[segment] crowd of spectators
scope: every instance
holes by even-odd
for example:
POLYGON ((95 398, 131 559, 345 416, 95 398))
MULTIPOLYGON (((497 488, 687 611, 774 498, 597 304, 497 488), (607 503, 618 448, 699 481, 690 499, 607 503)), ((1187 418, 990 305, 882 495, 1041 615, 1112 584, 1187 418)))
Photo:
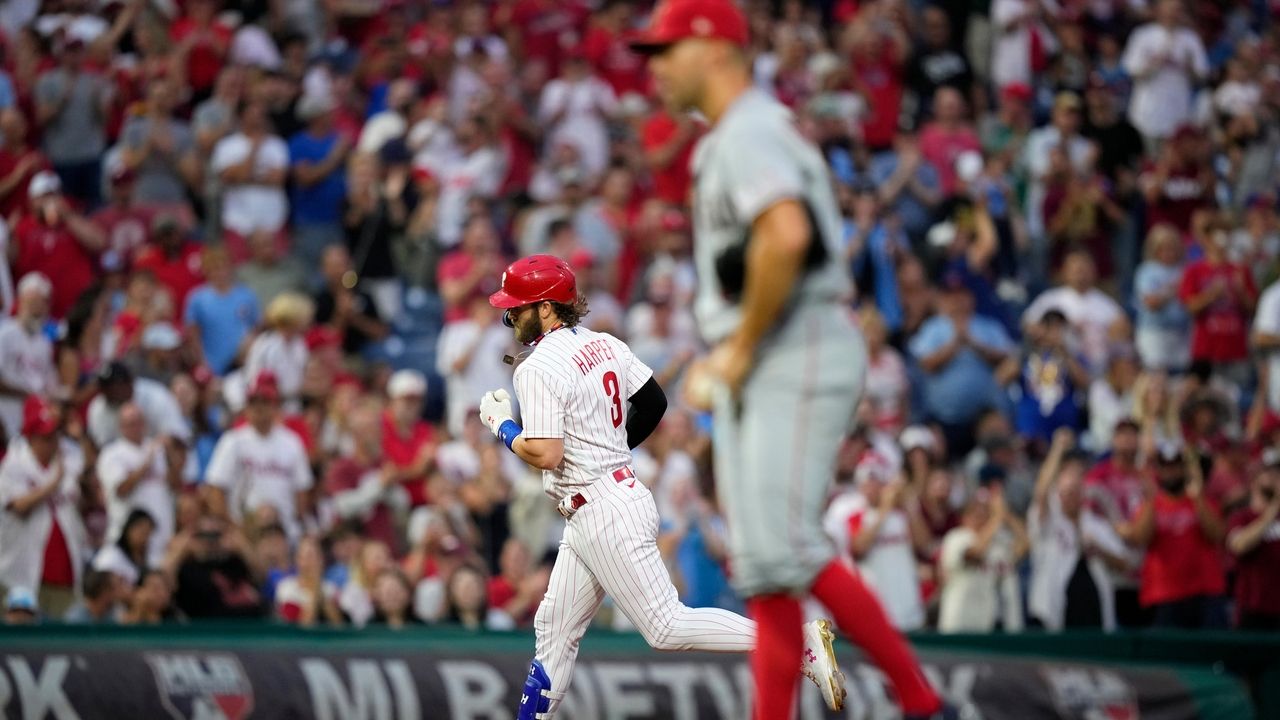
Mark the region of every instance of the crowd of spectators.
MULTIPOLYGON (((612 0, 10 0, 0 5, 0 429, 0 591, 7 621, 156 623, 225 616, 347 626, 451 623, 489 629, 529 626, 542 596, 562 525, 537 476, 492 439, 473 411, 482 391, 511 385, 504 357, 521 351, 486 300, 511 258, 542 251, 569 259, 591 306, 586 326, 620 335, 655 372, 674 406, 635 458, 636 475, 653 490, 662 520, 658 544, 687 604, 735 607, 709 456, 708 419, 679 406, 681 374, 702 349, 691 313, 690 155, 705 125, 656 105, 644 63, 626 44, 653 3, 612 0)), ((900 628, 966 632, 1149 626, 1280 628, 1280 175, 1280 4, 1263 0, 825 0, 750 0, 750 57, 759 91, 776 95, 825 155, 844 215, 844 253, 859 292, 849 300, 870 345, 866 393, 841 450, 825 526, 839 552, 870 581, 900 628)), ((606 605, 600 623, 627 627, 606 605)))

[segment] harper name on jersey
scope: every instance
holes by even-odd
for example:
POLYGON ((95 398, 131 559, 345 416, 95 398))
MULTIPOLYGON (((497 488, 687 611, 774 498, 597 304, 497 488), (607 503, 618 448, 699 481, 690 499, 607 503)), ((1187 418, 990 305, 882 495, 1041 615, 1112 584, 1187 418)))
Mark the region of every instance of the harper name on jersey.
POLYGON ((564 458, 559 468, 543 473, 544 490, 558 500, 631 463, 632 457, 627 441, 626 406, 628 399, 652 377, 652 370, 637 359, 626 344, 609 334, 599 333, 578 326, 558 328, 547 333, 514 372, 514 384, 522 415, 523 435, 528 438, 563 438, 564 458))

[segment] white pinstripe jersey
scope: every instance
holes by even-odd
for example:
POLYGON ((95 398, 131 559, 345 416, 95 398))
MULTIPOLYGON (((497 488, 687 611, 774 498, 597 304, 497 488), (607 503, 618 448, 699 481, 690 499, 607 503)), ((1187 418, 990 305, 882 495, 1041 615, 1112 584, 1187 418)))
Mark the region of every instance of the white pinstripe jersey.
POLYGON ((514 385, 522 416, 523 434, 528 438, 563 438, 565 459, 556 471, 543 471, 544 491, 557 500, 630 463, 633 459, 627 443, 626 422, 629 398, 653 376, 652 370, 636 358, 625 343, 611 335, 577 327, 557 329, 545 335, 514 372, 514 385))

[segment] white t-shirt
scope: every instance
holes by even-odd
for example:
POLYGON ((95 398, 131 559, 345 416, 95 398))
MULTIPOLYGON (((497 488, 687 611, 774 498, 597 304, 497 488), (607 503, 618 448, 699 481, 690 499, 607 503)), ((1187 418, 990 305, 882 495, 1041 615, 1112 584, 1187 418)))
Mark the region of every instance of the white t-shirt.
POLYGON ((290 539, 298 538, 301 530, 294 494, 311 489, 313 478, 305 450, 297 434, 277 423, 266 436, 261 435, 249 424, 226 432, 216 445, 206 473, 207 482, 210 486, 220 488, 227 494, 229 513, 239 523, 245 515, 265 505, 275 508, 290 539))
POLYGON ((438 214, 437 227, 440 244, 446 248, 455 246, 461 239, 462 230, 468 214, 467 205, 472 197, 491 197, 497 193, 505 176, 507 164, 505 154, 493 147, 483 147, 467 155, 462 156, 442 166, 430 168, 439 176, 441 187, 437 209, 438 214))
MULTIPOLYGON (((288 199, 283 186, 248 183, 225 184, 223 195, 222 222, 224 227, 246 237, 257 230, 276 232, 284 227, 289 211, 288 199)), ((247 136, 238 133, 220 140, 214 148, 211 160, 212 169, 216 174, 244 162, 252 149, 252 142, 247 136)), ((289 155, 287 145, 279 137, 269 136, 261 144, 255 158, 254 174, 258 176, 270 171, 289 168, 289 155)))
MULTIPOLYGON (((868 553, 855 564, 880 601, 897 629, 907 631, 924 626, 925 618, 908 518, 905 512, 896 509, 882 523, 874 543, 868 553)), ((842 543, 841 554, 851 558, 850 545, 854 535, 866 524, 875 522, 879 515, 879 509, 869 507, 861 494, 854 493, 837 498, 840 502, 833 501, 824 520, 824 526, 829 532, 844 537, 832 538, 842 543)))
POLYGON ((550 132, 547 148, 568 144, 577 148, 583 169, 589 178, 598 176, 607 166, 609 158, 609 140, 605 118, 614 112, 617 106, 617 99, 610 85, 595 76, 572 82, 562 79, 551 80, 544 88, 540 98, 538 117, 544 123, 550 123, 557 114, 563 113, 550 132))
MULTIPOLYGON (((1043 518, 1033 506, 1028 515, 1028 533, 1031 544, 1031 576, 1028 593, 1028 613, 1042 622, 1047 630, 1056 631, 1062 630, 1065 619, 1067 587, 1074 572, 1086 539, 1116 555, 1123 556, 1128 554, 1124 544, 1107 521, 1086 508, 1081 510, 1079 526, 1064 515, 1057 492, 1051 492, 1043 518)), ((1099 558, 1091 557, 1087 562, 1088 570, 1098 591, 1104 630, 1111 631, 1115 626, 1113 586, 1107 568, 1099 558)))
POLYGON ((940 551, 939 566, 943 577, 940 598, 939 632, 991 632, 999 618, 1006 632, 1020 631, 1023 627, 1021 602, 1016 572, 1013 566, 1013 538, 1007 530, 1001 529, 992 540, 981 563, 973 564, 965 560, 965 554, 977 539, 977 533, 969 527, 958 527, 945 534, 940 551))
POLYGON ((251 386, 254 378, 264 371, 269 371, 275 374, 282 397, 289 399, 297 398, 300 393, 306 367, 309 357, 309 351, 304 338, 300 334, 288 339, 278 331, 271 331, 259 335, 251 344, 246 355, 244 376, 251 386))
MULTIPOLYGON (((174 395, 163 385, 147 378, 135 378, 132 402, 140 408, 146 421, 146 436, 151 437, 166 435, 187 442, 191 439, 191 430, 174 395)), ((103 447, 120 437, 118 421, 119 407, 112 407, 101 393, 91 401, 88 411, 88 432, 95 445, 103 447)))
POLYGON ((514 373, 516 395, 520 402, 524 436, 531 438, 562 438, 564 443, 564 461, 559 469, 542 473, 544 490, 557 500, 632 462, 632 455, 627 443, 626 422, 629 398, 652 377, 652 370, 634 356, 627 345, 613 336, 577 327, 553 330, 544 337, 514 373))
POLYGON ((150 565, 157 567, 162 563, 167 546, 174 533, 174 512, 175 498, 166 480, 167 463, 162 449, 157 450, 147 473, 127 497, 119 497, 117 490, 125 481, 125 477, 144 465, 151 443, 135 444, 121 437, 102 449, 97 462, 97 473, 103 489, 108 517, 107 543, 117 542, 129 513, 135 508, 145 510, 155 522, 155 529, 150 539, 147 560, 150 565))
MULTIPOLYGON (((130 587, 136 586, 142 571, 124 552, 114 541, 109 541, 94 555, 91 565, 94 570, 110 572, 118 576, 130 587)), ((152 567, 159 567, 149 559, 148 564, 152 567)))
POLYGON ((438 341, 437 370, 446 380, 447 420, 449 432, 455 436, 461 436, 467 415, 479 405, 480 397, 489 390, 505 388, 510 392, 512 388, 508 366, 502 361, 512 342, 511 331, 498 323, 483 328, 469 318, 451 323, 446 323, 438 341), (463 370, 454 370, 454 364, 469 352, 471 360, 463 370))
MULTIPOLYGON (((993 84, 998 88, 1017 83, 1029 85, 1033 82, 1031 64, 1031 31, 1026 23, 1018 23, 1007 31, 1003 28, 1013 19, 1024 15, 1042 0, 993 0, 990 9, 990 16, 993 27, 991 72, 993 84)), ((1042 22, 1036 21, 1035 26, 1047 55, 1057 47, 1053 35, 1042 22)))
MULTIPOLYGON (((1280 280, 1267 288, 1262 294, 1258 303, 1253 326, 1253 332, 1275 335, 1280 335, 1280 280)), ((1268 402, 1272 411, 1280 414, 1280 350, 1273 350, 1266 354, 1266 360, 1270 382, 1268 388, 1268 402)))
MULTIPOLYGON (((295 606, 301 609, 312 609, 317 599, 315 594, 303 588, 296 575, 292 575, 280 581, 276 588, 275 595, 275 602, 277 609, 277 614, 281 614, 286 606, 295 606)), ((336 602, 339 596, 339 590, 332 582, 322 580, 320 594, 324 599, 336 602)), ((322 608, 313 608, 319 618, 322 608)))
POLYGON ((1209 67, 1205 50, 1197 34, 1188 28, 1168 29, 1157 23, 1150 23, 1136 29, 1130 36, 1122 58, 1122 66, 1135 80, 1129 107, 1130 122, 1145 136, 1163 138, 1171 137, 1175 130, 1191 118, 1193 107, 1192 98, 1193 80, 1207 76, 1209 67))
POLYGON ((1079 333, 1080 351, 1086 358, 1095 374, 1105 368, 1108 357, 1108 335, 1113 324, 1124 317, 1123 309, 1109 296, 1095 287, 1082 294, 1069 286, 1060 286, 1048 290, 1039 295, 1027 309, 1022 317, 1024 325, 1036 323, 1052 308, 1062 312, 1070 323, 1079 333))
POLYGON ((55 518, 65 538, 75 578, 73 589, 78 598, 80 593, 80 577, 88 541, 77 506, 79 495, 79 478, 83 469, 84 458, 77 444, 65 439, 61 440, 62 474, 58 487, 48 501, 37 504, 24 519, 6 510, 9 504, 54 481, 51 469, 40 466, 25 438, 19 437, 10 441, 6 455, 0 463, 0 583, 10 588, 20 586, 37 591, 41 583, 45 549, 55 518))
MULTIPOLYGON (((48 394, 56 385, 52 344, 43 332, 28 333, 22 324, 15 318, 7 318, 0 322, 0 380, 8 385, 25 390, 29 394, 48 394)), ((0 395, 0 420, 10 438, 18 437, 21 431, 23 405, 26 397, 0 395)))

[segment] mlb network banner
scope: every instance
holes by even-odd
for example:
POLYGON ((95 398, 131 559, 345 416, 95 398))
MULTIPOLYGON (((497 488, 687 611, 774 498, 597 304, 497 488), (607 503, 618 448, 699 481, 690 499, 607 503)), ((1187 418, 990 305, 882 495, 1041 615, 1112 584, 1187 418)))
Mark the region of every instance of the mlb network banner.
MULTIPOLYGON (((165 650, 54 652, 0 650, 0 708, 6 718, 73 720, 136 718, 187 720, 244 720, 248 718, 315 718, 319 720, 511 720, 518 702, 527 660, 507 654, 430 653, 308 652, 304 649, 278 651, 165 650)), ((1058 718, 1074 720, 1179 720, 1199 717, 1197 708, 1213 708, 1213 698, 1195 700, 1174 671, 924 652, 929 679, 972 718, 995 720, 1058 718)), ((560 716, 566 720, 741 720, 748 717, 749 679, 742 656, 619 653, 584 656, 560 716)), ((897 717, 880 672, 850 656, 843 658, 850 690, 845 714, 828 716, 815 689, 803 682, 801 720, 836 717, 880 720, 897 717)), ((1239 690, 1226 680, 1217 688, 1236 709, 1239 690)))

